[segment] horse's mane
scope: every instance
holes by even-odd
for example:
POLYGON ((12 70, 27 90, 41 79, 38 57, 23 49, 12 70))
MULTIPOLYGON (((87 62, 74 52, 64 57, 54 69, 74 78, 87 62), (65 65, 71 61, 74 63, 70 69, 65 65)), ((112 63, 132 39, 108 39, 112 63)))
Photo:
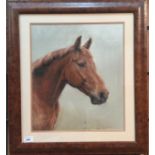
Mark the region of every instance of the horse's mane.
POLYGON ((69 48, 63 48, 52 52, 50 52, 42 58, 39 59, 35 61, 32 65, 32 71, 33 75, 37 75, 38 76, 43 75, 43 74, 48 66, 53 62, 56 60, 61 58, 65 56, 69 53, 69 49, 68 51, 69 48))

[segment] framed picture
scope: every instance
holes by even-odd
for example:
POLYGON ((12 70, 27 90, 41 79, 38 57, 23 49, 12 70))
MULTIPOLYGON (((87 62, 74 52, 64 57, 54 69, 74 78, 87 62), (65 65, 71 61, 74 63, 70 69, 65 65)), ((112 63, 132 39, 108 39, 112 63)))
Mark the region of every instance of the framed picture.
POLYGON ((18 1, 8 1, 8 101, 10 154, 14 155, 37 154, 107 154, 148 154, 148 110, 147 87, 147 67, 146 20, 145 9, 147 4, 140 0, 128 1, 109 1, 103 0, 98 2, 92 1, 88 2, 82 1, 77 2, 69 1, 58 2, 56 1, 18 1))

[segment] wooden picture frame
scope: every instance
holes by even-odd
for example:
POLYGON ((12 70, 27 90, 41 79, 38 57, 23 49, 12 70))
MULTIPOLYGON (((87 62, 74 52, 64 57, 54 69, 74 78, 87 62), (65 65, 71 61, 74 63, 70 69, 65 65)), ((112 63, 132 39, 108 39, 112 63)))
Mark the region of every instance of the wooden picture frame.
POLYGON ((100 0, 96 2, 95 0, 88 0, 90 1, 81 0, 77 2, 70 0, 58 1, 60 0, 47 0, 43 1, 39 0, 8 0, 8 28, 7 35, 8 33, 7 47, 8 51, 7 56, 7 63, 8 67, 7 71, 8 83, 8 112, 9 144, 9 149, 10 155, 42 155, 48 155, 53 154, 58 155, 63 154, 72 155, 85 154, 100 155, 98 154, 113 155, 119 154, 128 155, 133 155, 148 154, 148 104, 147 81, 147 42, 146 44, 147 36, 147 1, 141 0, 100 0), (133 13, 134 17, 134 67, 135 101, 135 129, 136 137, 134 142, 122 142, 124 141, 114 142, 63 142, 41 143, 22 143, 21 130, 21 101, 20 68, 20 49, 19 26, 19 15, 24 14, 72 14, 74 13, 78 14, 83 13, 87 14, 92 13, 133 13))

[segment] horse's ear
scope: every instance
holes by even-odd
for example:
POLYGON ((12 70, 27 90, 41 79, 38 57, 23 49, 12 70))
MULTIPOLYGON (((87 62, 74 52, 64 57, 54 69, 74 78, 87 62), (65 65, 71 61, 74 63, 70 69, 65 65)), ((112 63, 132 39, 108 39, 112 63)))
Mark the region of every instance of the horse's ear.
POLYGON ((89 49, 92 43, 92 39, 90 37, 89 40, 82 46, 85 47, 87 49, 89 49))
POLYGON ((80 51, 81 43, 81 36, 79 36, 76 40, 74 44, 74 46, 75 50, 80 51))

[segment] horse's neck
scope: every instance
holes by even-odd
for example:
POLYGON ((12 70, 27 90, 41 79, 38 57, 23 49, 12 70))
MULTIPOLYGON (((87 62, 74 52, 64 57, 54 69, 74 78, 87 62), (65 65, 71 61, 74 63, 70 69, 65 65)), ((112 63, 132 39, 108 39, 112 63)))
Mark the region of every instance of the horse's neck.
POLYGON ((55 61, 54 63, 50 64, 48 68, 46 70, 44 74, 40 77, 34 77, 33 75, 33 91, 38 97, 38 98, 46 104, 50 104, 51 105, 55 103, 57 103, 59 95, 60 95, 65 85, 65 83, 63 75, 63 71, 64 63, 60 61, 61 62, 55 61))

